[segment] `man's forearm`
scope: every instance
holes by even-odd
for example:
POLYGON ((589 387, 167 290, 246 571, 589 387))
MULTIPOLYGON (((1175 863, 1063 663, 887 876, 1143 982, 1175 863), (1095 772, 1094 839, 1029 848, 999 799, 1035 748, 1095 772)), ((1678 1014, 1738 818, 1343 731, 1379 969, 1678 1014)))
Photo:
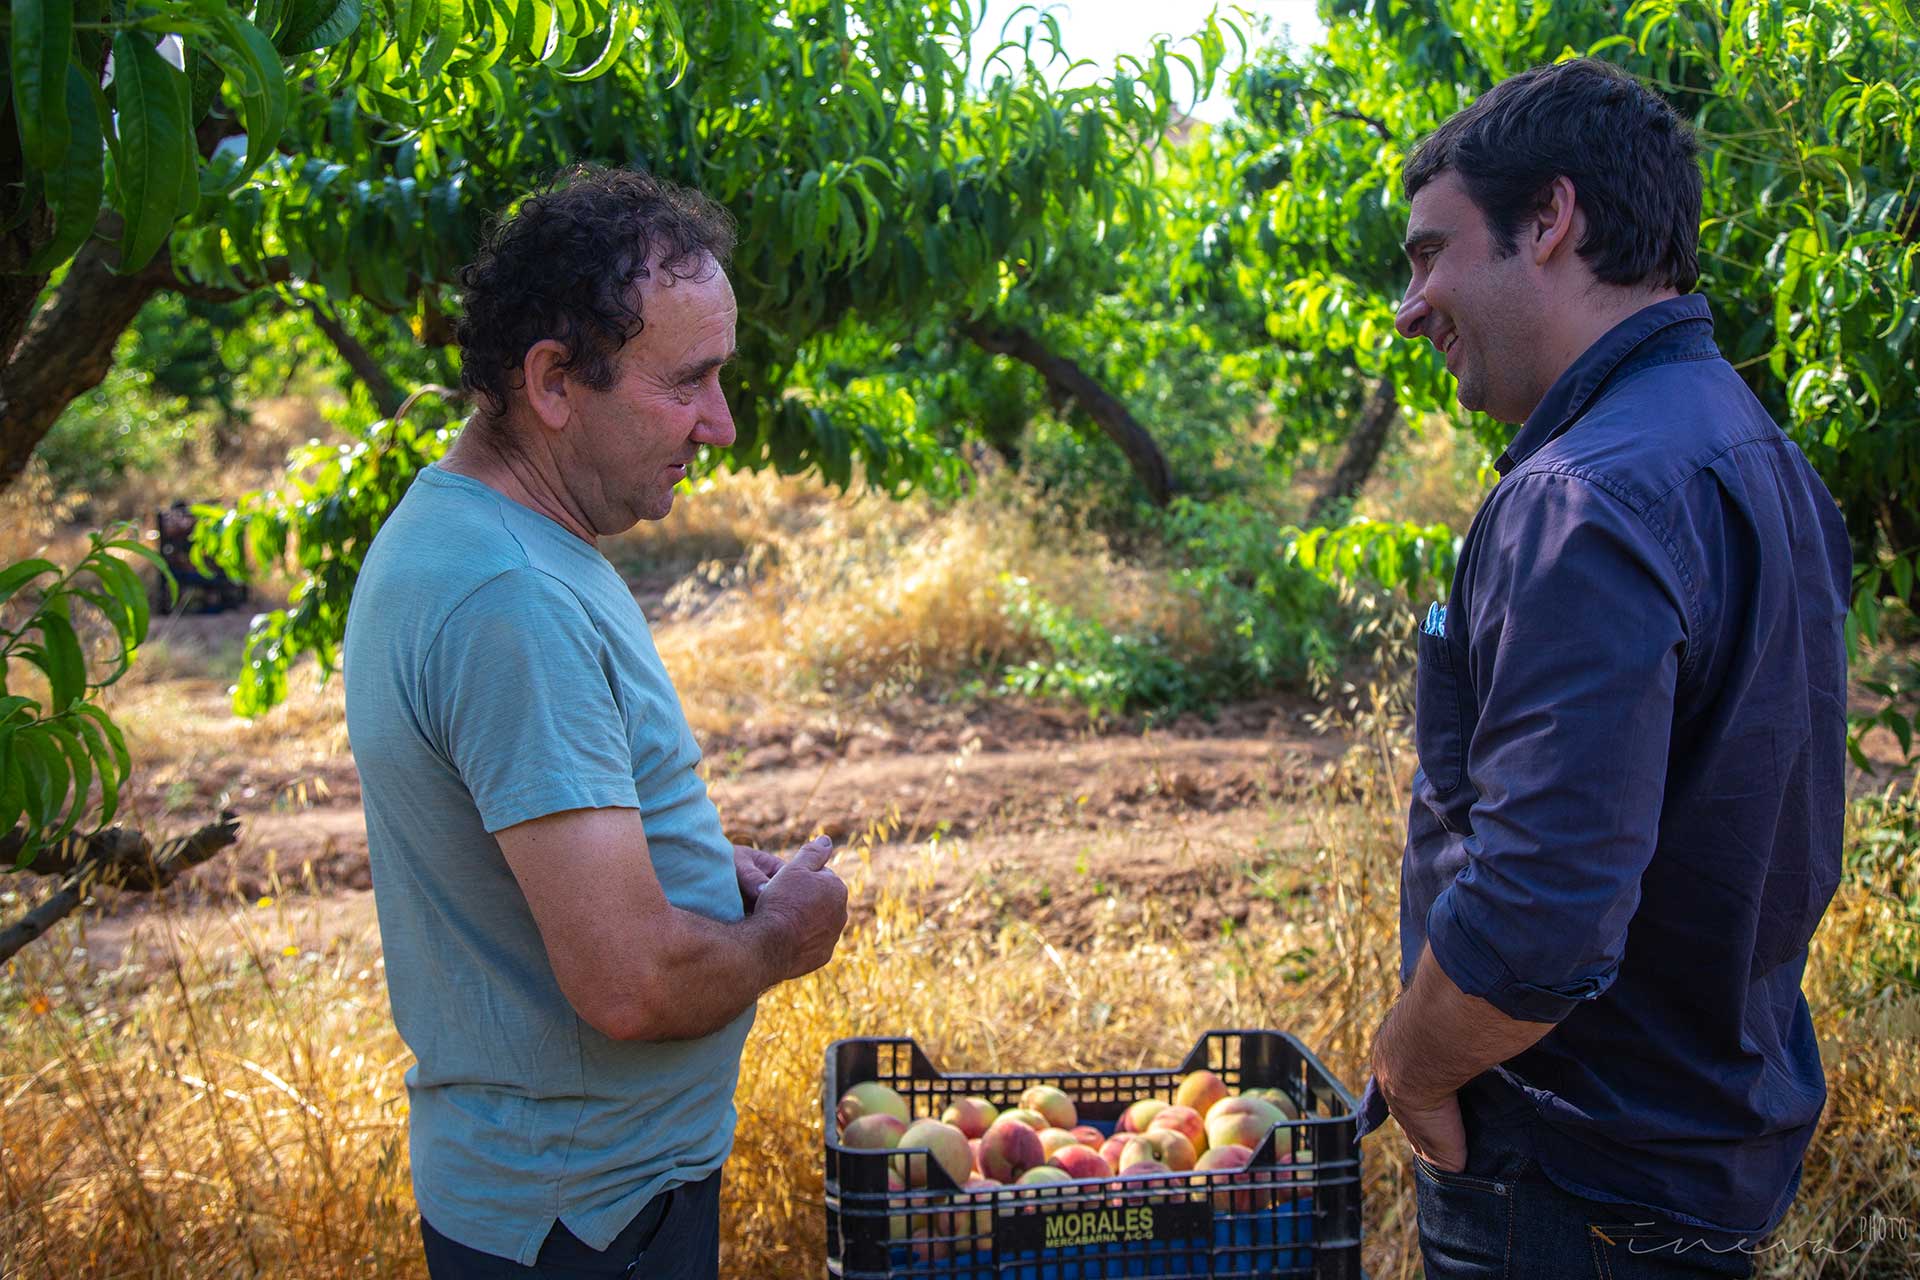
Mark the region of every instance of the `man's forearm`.
POLYGON ((1376 1035, 1372 1053, 1374 1077, 1391 1105, 1404 1102, 1419 1106, 1430 1105, 1457 1092, 1469 1080, 1524 1051, 1551 1030, 1554 1024, 1513 1020, 1482 999, 1465 995, 1449 978, 1428 949, 1423 949, 1413 981, 1388 1013, 1376 1035))
POLYGON ((617 988, 608 1008, 590 1021, 609 1036, 622 1040, 667 1041, 694 1039, 719 1031, 786 975, 782 962, 783 938, 779 921, 750 915, 737 922, 722 922, 671 907, 646 945, 625 967, 629 978, 617 988))

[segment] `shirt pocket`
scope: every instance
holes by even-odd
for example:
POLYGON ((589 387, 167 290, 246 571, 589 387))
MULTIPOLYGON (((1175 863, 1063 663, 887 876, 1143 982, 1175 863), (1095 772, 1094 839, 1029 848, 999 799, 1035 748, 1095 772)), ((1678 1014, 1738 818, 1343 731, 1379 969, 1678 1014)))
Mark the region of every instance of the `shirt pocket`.
POLYGON ((1415 743, 1421 767, 1437 795, 1445 795, 1457 789, 1462 780, 1465 739, 1465 724, 1453 650, 1445 635, 1421 630, 1417 637, 1417 663, 1415 705, 1415 743))

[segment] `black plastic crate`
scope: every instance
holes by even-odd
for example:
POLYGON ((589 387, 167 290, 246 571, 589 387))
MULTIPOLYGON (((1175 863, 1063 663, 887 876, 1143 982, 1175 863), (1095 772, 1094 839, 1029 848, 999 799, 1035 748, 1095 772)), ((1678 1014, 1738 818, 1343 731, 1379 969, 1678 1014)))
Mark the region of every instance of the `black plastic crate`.
POLYGON ((1364 1280, 1360 1267, 1361 1192, 1355 1099, 1294 1036, 1270 1030, 1217 1030, 1206 1032, 1180 1065, 1164 1070, 1001 1074, 940 1072, 911 1039, 870 1037, 836 1041, 827 1049, 822 1091, 828 1274, 848 1280, 1107 1280, 1131 1276, 1364 1280), (903 1095, 913 1116, 938 1116, 953 1098, 980 1095, 1005 1111, 1030 1085, 1055 1085, 1075 1099, 1081 1121, 1109 1134, 1128 1105, 1142 1097, 1171 1097, 1180 1077, 1203 1068, 1214 1070, 1233 1091, 1280 1087, 1294 1100, 1302 1118, 1275 1125, 1245 1171, 1095 1179, 964 1192, 926 1152, 857 1150, 838 1145, 836 1102, 852 1085, 877 1080, 903 1095), (888 1191, 888 1164, 902 1153, 923 1189, 888 1191))

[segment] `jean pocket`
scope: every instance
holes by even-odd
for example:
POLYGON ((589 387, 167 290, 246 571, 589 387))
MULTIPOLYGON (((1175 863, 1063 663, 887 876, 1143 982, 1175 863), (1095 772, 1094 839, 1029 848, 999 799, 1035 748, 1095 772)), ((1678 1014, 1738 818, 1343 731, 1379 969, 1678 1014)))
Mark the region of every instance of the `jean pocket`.
POLYGON ((1513 1187, 1500 1181, 1443 1171, 1415 1156, 1415 1174, 1419 1237, 1426 1275, 1430 1280, 1499 1280, 1512 1275, 1515 1236, 1513 1187))
POLYGON ((1436 794, 1444 795, 1456 789, 1461 782, 1465 744, 1465 723, 1452 648, 1446 637, 1422 631, 1417 635, 1417 663, 1415 701, 1415 742, 1420 765, 1436 794))
POLYGON ((1495 1195, 1506 1196, 1511 1195, 1511 1185, 1503 1181, 1470 1175, 1465 1173, 1441 1170, 1415 1153, 1414 1160, 1417 1175, 1421 1175, 1442 1187, 1455 1190, 1477 1191, 1495 1195))

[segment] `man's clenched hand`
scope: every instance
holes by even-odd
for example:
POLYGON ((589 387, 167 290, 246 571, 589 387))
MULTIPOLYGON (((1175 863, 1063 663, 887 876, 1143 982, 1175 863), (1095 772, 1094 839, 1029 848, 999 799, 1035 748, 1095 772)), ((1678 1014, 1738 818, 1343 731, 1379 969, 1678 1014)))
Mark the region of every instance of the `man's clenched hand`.
POLYGON ((747 846, 735 844, 733 849, 737 880, 745 909, 750 913, 768 882, 785 865, 785 861, 777 855, 747 846))
POLYGON ((753 915, 774 927, 769 962, 782 981, 799 977, 828 963, 846 924, 848 892, 844 882, 826 865, 834 852, 831 838, 821 835, 807 843, 773 873, 759 893, 753 915))

